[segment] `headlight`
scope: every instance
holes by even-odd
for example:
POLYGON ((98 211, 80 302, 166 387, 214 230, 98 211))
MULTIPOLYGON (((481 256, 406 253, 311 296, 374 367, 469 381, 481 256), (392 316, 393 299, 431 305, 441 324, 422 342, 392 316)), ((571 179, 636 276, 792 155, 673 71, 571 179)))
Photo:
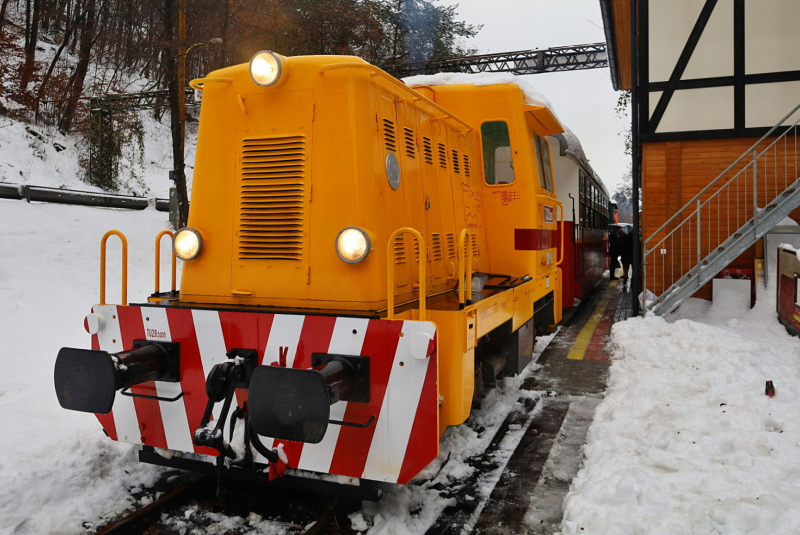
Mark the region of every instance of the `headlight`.
POLYGON ((283 70, 283 62, 281 56, 270 51, 260 51, 254 55, 250 62, 250 73, 251 77, 256 84, 260 86, 270 86, 274 84, 279 80, 283 70))
POLYGON ((336 251, 339 257, 346 262, 351 263, 358 263, 366 258, 371 248, 371 242, 367 232, 362 229, 355 227, 347 227, 338 234, 336 240, 336 251))
POLYGON ((177 257, 185 261, 191 260, 197 257, 201 253, 203 242, 201 235, 197 230, 190 228, 183 228, 177 232, 173 240, 173 249, 177 257))

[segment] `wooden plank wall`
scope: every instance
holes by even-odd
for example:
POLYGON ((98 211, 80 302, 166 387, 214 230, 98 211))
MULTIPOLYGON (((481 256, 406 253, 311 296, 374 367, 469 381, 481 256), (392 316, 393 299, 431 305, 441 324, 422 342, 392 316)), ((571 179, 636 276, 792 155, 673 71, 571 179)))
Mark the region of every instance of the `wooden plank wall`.
MULTIPOLYGON (((647 143, 642 144, 642 234, 647 239, 670 217, 689 201, 755 143, 758 139, 732 139, 647 143)), ((696 220, 692 219, 685 232, 674 235, 661 246, 668 254, 648 257, 647 287, 659 294, 691 266, 696 265, 697 249, 696 220)), ((752 216, 752 201, 746 204, 736 200, 736 195, 722 195, 701 212, 702 237, 700 253, 704 256, 752 216)), ((798 175, 798 164, 792 136, 785 145, 782 141, 759 160, 758 170, 759 196, 758 206, 762 208, 784 189, 787 180, 790 184, 798 175)), ((752 168, 744 171, 739 180, 741 189, 752 188, 752 168)), ((731 177, 753 159, 748 156, 725 176, 731 177)), ((755 256, 755 245, 738 259, 750 262, 755 256)), ((711 299, 710 284, 697 293, 696 297, 711 299)), ((701 201, 706 199, 719 188, 713 187, 701 197, 701 201)), ((800 222, 800 208, 790 215, 794 219, 800 222)), ((759 148, 763 150, 773 139, 763 143, 759 148)), ((658 234, 663 237, 669 229, 658 234)), ((656 242, 647 245, 652 248, 656 242)))

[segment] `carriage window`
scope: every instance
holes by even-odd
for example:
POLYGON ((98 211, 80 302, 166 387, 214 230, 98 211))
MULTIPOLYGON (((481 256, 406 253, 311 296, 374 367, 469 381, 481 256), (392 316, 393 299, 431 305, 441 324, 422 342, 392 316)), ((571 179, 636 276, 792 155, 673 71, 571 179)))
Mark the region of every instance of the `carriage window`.
POLYGON ((509 133, 507 124, 501 121, 482 123, 481 130, 485 176, 486 184, 506 184, 514 182, 514 173, 509 133))
POLYGON ((551 192, 553 191, 553 186, 549 158, 548 146, 546 140, 545 140, 533 132, 533 141, 537 158, 541 188, 551 192))

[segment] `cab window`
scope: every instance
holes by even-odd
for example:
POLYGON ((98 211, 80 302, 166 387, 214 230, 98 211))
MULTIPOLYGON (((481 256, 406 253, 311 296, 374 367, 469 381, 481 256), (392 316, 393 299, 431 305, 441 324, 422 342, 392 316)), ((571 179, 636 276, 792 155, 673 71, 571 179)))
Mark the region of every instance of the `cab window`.
POLYGON ((553 192, 553 186, 548 146, 546 140, 534 133, 534 143, 536 150, 539 173, 541 185, 542 189, 553 192))
POLYGON ((486 122, 481 125, 481 134, 482 140, 485 177, 486 183, 491 185, 498 184, 508 184, 515 181, 508 125, 502 121, 486 122))

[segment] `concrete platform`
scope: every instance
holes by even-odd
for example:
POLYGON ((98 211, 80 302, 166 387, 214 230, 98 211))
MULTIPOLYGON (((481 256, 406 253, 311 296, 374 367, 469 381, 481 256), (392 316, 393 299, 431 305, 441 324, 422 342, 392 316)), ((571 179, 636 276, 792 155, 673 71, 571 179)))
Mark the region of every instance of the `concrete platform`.
POLYGON ((547 534, 559 531, 562 515, 561 504, 583 460, 582 447, 596 407, 602 399, 611 362, 606 345, 613 322, 626 320, 630 315, 631 294, 617 281, 606 280, 602 281, 568 319, 537 361, 543 367, 525 385, 527 389, 548 391, 548 395, 539 400, 535 414, 473 527, 465 526, 461 533, 502 535, 515 534, 547 534))

